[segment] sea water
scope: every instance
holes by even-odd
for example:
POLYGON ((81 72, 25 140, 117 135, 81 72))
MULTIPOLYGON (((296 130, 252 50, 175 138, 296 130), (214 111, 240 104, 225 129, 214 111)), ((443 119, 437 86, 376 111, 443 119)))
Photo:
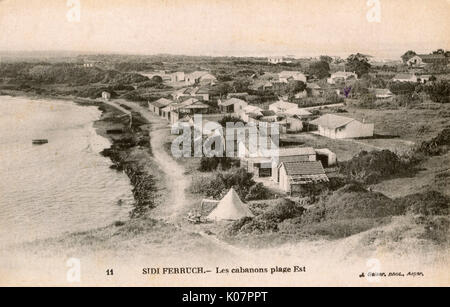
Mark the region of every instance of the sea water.
POLYGON ((110 169, 111 161, 99 153, 111 145, 107 139, 96 134, 92 123, 102 115, 98 108, 91 106, 81 106, 69 101, 47 100, 0 96, 0 246, 27 241, 59 236, 63 234, 89 230, 109 225, 115 221, 127 219, 133 200, 130 181, 124 173, 110 169), (32 139, 48 139, 48 143, 43 145, 32 145, 32 139))

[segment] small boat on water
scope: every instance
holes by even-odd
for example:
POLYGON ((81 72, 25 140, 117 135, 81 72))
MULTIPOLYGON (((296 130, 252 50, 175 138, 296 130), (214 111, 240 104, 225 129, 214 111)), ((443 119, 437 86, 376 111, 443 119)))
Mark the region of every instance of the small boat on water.
POLYGON ((32 139, 32 144, 35 145, 40 145, 48 143, 48 140, 46 139, 34 139, 33 141, 32 139))

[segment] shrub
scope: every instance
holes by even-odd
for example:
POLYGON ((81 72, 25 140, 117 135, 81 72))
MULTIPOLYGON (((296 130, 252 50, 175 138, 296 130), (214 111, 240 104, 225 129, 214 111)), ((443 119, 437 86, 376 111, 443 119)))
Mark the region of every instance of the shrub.
POLYGON ((325 102, 328 104, 334 104, 341 103, 345 100, 343 98, 339 96, 336 92, 332 91, 333 92, 327 92, 325 95, 325 102))
POLYGON ((396 200, 397 203, 408 212, 414 214, 418 214, 426 216, 433 215, 449 215, 449 210, 450 198, 438 192, 434 191, 429 191, 422 193, 418 193, 410 195, 397 199, 396 200))
MULTIPOLYGON (((347 237, 370 229, 376 227, 380 225, 384 222, 384 219, 360 218, 351 219, 335 220, 331 221, 329 220, 309 225, 304 225, 300 228, 297 228, 296 232, 299 233, 310 236, 313 235, 324 236, 333 239, 337 239, 347 237)), ((282 223, 279 227, 279 232, 284 232, 289 231, 289 227, 286 223, 282 223)))
POLYGON ((425 92, 429 95, 431 100, 435 102, 442 103, 450 103, 450 83, 449 81, 441 80, 441 81, 430 84, 425 87, 425 92))
POLYGON ((219 200, 230 188, 234 188, 241 199, 245 199, 250 189, 256 182, 252 179, 253 175, 242 168, 237 169, 231 169, 227 171, 218 171, 209 176, 202 176, 193 181, 190 188, 191 192, 205 195, 219 200))
POLYGON ((202 157, 200 163, 198 170, 202 172, 211 172, 209 171, 217 170, 219 166, 223 170, 227 170, 234 166, 236 166, 239 164, 237 160, 227 157, 202 157))
POLYGON ((445 128, 434 138, 428 141, 426 141, 422 142, 416 150, 417 153, 423 153, 423 154, 432 156, 441 154, 447 152, 450 146, 450 128, 445 128))
POLYGON ((388 84, 388 87, 391 92, 396 95, 410 95, 416 91, 416 85, 415 83, 407 82, 403 82, 393 81, 388 84))
POLYGON ((427 220, 425 224, 425 233, 420 238, 433 240, 439 244, 448 243, 450 235, 449 233, 450 227, 450 222, 448 218, 449 217, 439 216, 438 217, 434 217, 427 220))
POLYGON ((251 187, 250 188, 248 193, 245 199, 246 201, 253 200, 259 200, 266 199, 269 197, 269 193, 266 187, 261 183, 257 183, 251 187))
POLYGON ((237 123, 235 122, 240 122, 244 123, 243 120, 237 117, 231 116, 232 115, 229 115, 225 116, 220 120, 217 122, 224 127, 226 127, 226 123, 228 122, 237 123))
POLYGON ((302 215, 305 210, 303 207, 290 200, 286 199, 282 199, 278 204, 271 208, 257 218, 259 218, 268 221, 279 223, 287 219, 298 217, 302 215))
POLYGON ((340 163, 340 173, 347 177, 349 180, 353 180, 364 183, 373 184, 378 182, 383 179, 402 174, 408 174, 415 170, 413 163, 388 150, 383 150, 381 151, 373 151, 369 152, 365 151, 361 151, 358 155, 348 161, 340 163))

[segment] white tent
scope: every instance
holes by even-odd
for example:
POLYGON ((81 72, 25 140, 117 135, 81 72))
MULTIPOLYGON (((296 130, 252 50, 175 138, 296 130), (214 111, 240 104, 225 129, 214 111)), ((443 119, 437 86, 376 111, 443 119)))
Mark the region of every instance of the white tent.
POLYGON ((253 215, 244 203, 240 199, 238 195, 232 187, 221 201, 220 201, 215 209, 209 214, 207 218, 213 220, 237 220, 244 217, 252 217, 253 215))

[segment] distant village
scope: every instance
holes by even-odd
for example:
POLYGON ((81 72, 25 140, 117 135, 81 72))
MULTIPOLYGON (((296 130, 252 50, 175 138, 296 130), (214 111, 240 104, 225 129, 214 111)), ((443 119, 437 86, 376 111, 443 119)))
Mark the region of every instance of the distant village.
MULTIPOLYGON (((204 122, 219 121, 224 118, 258 126, 265 123, 277 123, 280 135, 293 136, 308 133, 331 139, 351 139, 370 138, 374 136, 374 124, 363 119, 359 120, 345 114, 321 113, 323 109, 343 107, 347 101, 353 101, 370 98, 371 103, 394 103, 396 96, 404 94, 399 90, 394 94, 389 88, 388 84, 424 84, 435 81, 436 77, 423 71, 426 66, 438 64, 449 67, 450 57, 442 53, 429 55, 413 55, 403 63, 405 72, 397 73, 385 71, 390 68, 385 65, 381 66, 378 72, 368 72, 367 68, 372 62, 372 57, 358 54, 355 59, 355 70, 348 71, 338 58, 323 57, 314 65, 326 67, 328 72, 331 64, 335 63, 344 69, 324 74, 318 69, 321 78, 309 71, 283 70, 277 73, 269 72, 261 72, 247 76, 247 87, 251 92, 229 92, 224 95, 217 95, 214 89, 220 81, 211 71, 177 72, 159 71, 146 75, 151 78, 158 77, 175 89, 169 96, 148 102, 148 107, 151 112, 165 119, 171 124, 181 122, 193 125, 193 115, 202 114, 204 122), (276 100, 263 103, 254 103, 254 91, 275 93, 276 100), (367 70, 361 73, 361 66, 367 70)), ((278 150, 279 158, 276 164, 271 163, 271 157, 260 155, 250 157, 249 143, 236 146, 239 153, 240 165, 269 187, 275 187, 289 195, 301 194, 302 186, 329 181, 327 173, 333 175, 333 169, 340 157, 328 148, 316 148, 300 146, 283 147, 278 150)), ((268 57, 267 62, 272 65, 279 66, 296 61, 291 57, 268 57)))
MULTIPOLYGON (((212 126, 201 136, 203 143, 214 137, 236 152, 234 158, 214 156, 181 160, 185 168, 193 171, 191 186, 197 196, 205 197, 203 204, 214 202, 225 197, 240 206, 240 200, 268 200, 280 197, 294 197, 317 196, 324 185, 334 189, 354 180, 364 183, 382 180, 384 166, 391 167, 385 159, 415 161, 408 155, 417 146, 435 136, 446 126, 442 122, 450 98, 450 52, 440 49, 427 54, 419 54, 410 50, 397 60, 380 60, 366 54, 356 53, 344 58, 324 55, 313 58, 296 58, 292 56, 266 57, 215 57, 158 55, 152 56, 92 55, 47 62, 5 62, 0 64, 1 82, 0 91, 7 94, 12 91, 55 97, 67 97, 108 103, 127 115, 129 130, 133 127, 133 114, 139 113, 145 117, 147 112, 167 129, 182 124, 195 131, 195 115, 202 115, 202 126, 212 126), (227 121, 257 128, 257 139, 262 135, 267 137, 269 148, 275 143, 277 149, 276 154, 253 148, 248 138, 237 141, 230 147, 225 131, 227 121), (277 125, 277 133, 263 132, 268 125, 277 125), (229 175, 237 182, 227 181, 229 175)), ((170 147, 176 135, 166 135, 164 146, 170 147)), ((248 210, 235 209, 243 214, 248 210)), ((124 131, 114 128, 109 131, 124 131)))

